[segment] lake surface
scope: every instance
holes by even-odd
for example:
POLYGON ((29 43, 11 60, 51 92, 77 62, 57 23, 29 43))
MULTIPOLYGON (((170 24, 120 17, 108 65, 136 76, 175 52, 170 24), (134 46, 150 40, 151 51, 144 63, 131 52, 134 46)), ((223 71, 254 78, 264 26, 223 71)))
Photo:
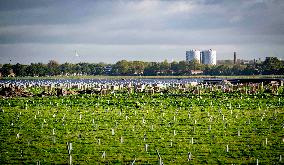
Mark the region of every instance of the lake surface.
POLYGON ((63 83, 63 84, 67 83, 76 84, 80 83, 87 84, 130 84, 128 83, 135 84, 170 84, 175 83, 184 84, 192 82, 201 82, 204 80, 209 80, 207 79, 214 80, 223 80, 223 78, 172 78, 174 79, 168 78, 164 78, 158 79, 160 78, 156 78, 154 79, 61 79, 53 80, 41 79, 35 80, 37 79, 29 80, 0 80, 0 84, 36 84, 41 85, 54 84, 58 84, 63 83))

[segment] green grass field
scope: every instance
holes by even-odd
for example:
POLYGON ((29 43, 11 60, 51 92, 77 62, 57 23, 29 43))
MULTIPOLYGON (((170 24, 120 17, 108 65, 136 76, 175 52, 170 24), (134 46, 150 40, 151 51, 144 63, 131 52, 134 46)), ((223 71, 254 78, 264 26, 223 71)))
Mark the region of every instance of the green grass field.
POLYGON ((84 95, 62 97, 28 98, 13 98, 0 100, 1 109, 0 116, 0 164, 67 164, 70 160, 66 143, 72 143, 71 155, 73 164, 130 164, 135 160, 135 164, 159 164, 159 158, 156 150, 158 150, 164 164, 257 164, 283 164, 284 150, 284 96, 264 95, 245 95, 233 96, 228 94, 220 95, 206 95, 202 96, 192 95, 179 95, 114 94, 106 96, 84 95))

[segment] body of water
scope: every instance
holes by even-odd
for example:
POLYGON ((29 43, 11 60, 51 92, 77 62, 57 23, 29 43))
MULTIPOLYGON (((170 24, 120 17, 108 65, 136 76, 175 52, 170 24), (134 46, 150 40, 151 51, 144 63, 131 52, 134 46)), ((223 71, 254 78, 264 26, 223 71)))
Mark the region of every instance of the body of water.
POLYGON ((201 82, 206 79, 206 80, 210 79, 211 80, 222 80, 222 78, 183 78, 179 79, 175 78, 174 79, 166 78, 168 79, 160 78, 162 79, 157 78, 155 79, 61 79, 49 80, 45 79, 19 80, 0 80, 0 84, 13 84, 18 85, 31 84, 35 85, 35 84, 39 85, 60 84, 131 84, 181 84, 186 84, 192 82, 201 82))

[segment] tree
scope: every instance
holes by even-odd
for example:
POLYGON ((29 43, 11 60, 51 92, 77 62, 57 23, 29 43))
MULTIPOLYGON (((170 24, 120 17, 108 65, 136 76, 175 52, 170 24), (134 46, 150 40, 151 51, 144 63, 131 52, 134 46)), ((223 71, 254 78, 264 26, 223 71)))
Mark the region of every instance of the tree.
POLYGON ((17 63, 16 65, 12 65, 14 66, 12 67, 14 72, 16 76, 20 76, 23 77, 27 75, 26 70, 27 67, 28 66, 17 63))
POLYGON ((99 64, 94 64, 94 70, 93 74, 96 75, 103 75, 105 72, 104 68, 107 66, 105 63, 97 63, 99 64))
POLYGON ((158 73, 160 68, 158 63, 156 62, 152 62, 148 63, 149 64, 145 67, 144 71, 144 75, 149 76, 156 76, 158 73))
POLYGON ((69 63, 65 62, 67 63, 62 64, 59 66, 59 70, 61 74, 68 75, 74 73, 74 64, 69 63))
POLYGON ((202 66, 198 60, 194 59, 195 60, 189 61, 189 69, 192 70, 201 70, 202 66))
POLYGON ((133 74, 138 75, 140 75, 144 73, 145 66, 146 64, 144 62, 140 61, 133 61, 131 67, 132 69, 133 67, 133 74))
POLYGON ((260 73, 257 67, 253 65, 247 65, 241 72, 242 75, 256 75, 260 73))
POLYGON ((48 70, 47 66, 42 63, 30 63, 32 64, 28 66, 26 70, 27 74, 30 76, 44 76, 48 75, 48 70))
POLYGON ((205 74, 208 75, 231 75, 231 71, 229 67, 225 65, 221 65, 217 66, 213 65, 214 66, 207 65, 204 71, 205 74))
POLYGON ((282 62, 276 57, 267 57, 265 61, 262 63, 261 68, 263 74, 278 74, 279 71, 283 66, 282 62))
POLYGON ((179 75, 185 75, 189 74, 190 69, 191 71, 190 64, 188 61, 180 61, 178 64, 179 75))
POLYGON ((114 65, 112 71, 113 74, 118 75, 127 75, 129 72, 129 65, 128 61, 124 60, 120 60, 122 61, 119 61, 115 64, 114 65))
POLYGON ((48 64, 47 63, 48 73, 47 74, 52 76, 57 75, 61 74, 60 73, 59 67, 59 63, 58 62, 54 60, 50 60, 48 64))
POLYGON ((86 63, 79 63, 80 67, 80 72, 83 74, 90 74, 91 72, 90 64, 86 63))
POLYGON ((231 75, 241 75, 243 70, 245 69, 245 66, 244 65, 236 64, 237 65, 233 65, 233 67, 231 69, 231 75))
POLYGON ((170 62, 169 64, 167 60, 162 61, 164 62, 159 63, 159 71, 160 75, 167 75, 169 73, 170 67, 170 62))
POLYGON ((4 64, 1 69, 1 72, 4 77, 5 77, 11 74, 12 72, 13 74, 13 66, 10 64, 4 64))
POLYGON ((171 74, 177 74, 178 72, 178 62, 174 61, 170 63, 170 69, 173 73, 171 74))

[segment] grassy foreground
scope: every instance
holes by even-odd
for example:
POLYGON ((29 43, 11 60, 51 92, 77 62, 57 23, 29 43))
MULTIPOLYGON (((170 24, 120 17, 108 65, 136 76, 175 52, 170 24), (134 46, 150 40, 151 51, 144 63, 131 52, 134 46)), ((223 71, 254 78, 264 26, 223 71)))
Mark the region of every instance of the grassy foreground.
POLYGON ((229 95, 206 95, 202 96, 192 95, 177 95, 115 94, 106 96, 92 95, 83 95, 63 97, 27 98, 14 98, 0 100, 1 109, 0 116, 0 164, 34 164, 38 163, 45 164, 67 164, 70 160, 66 143, 72 143, 71 155, 73 164, 90 164, 107 163, 129 164, 135 160, 135 164, 159 164, 157 149, 164 164, 247 164, 251 163, 268 164, 282 164, 280 157, 284 157, 284 133, 283 129, 284 113, 284 96, 264 95, 241 95, 237 96, 229 95))

